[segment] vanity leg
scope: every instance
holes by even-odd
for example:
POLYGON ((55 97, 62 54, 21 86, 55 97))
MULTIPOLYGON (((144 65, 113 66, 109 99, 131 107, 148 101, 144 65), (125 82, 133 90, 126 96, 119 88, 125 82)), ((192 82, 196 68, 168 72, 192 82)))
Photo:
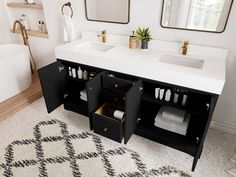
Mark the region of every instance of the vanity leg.
POLYGON ((194 171, 198 161, 200 158, 203 150, 203 146, 199 147, 193 161, 192 170, 193 171, 194 171))
POLYGON ((203 146, 202 146, 200 151, 199 158, 200 159, 202 154, 203 148, 203 146))
POLYGON ((92 115, 90 113, 89 118, 89 123, 90 129, 92 132, 93 128, 92 115))
POLYGON ((192 168, 192 172, 194 172, 196 166, 198 161, 199 157, 195 156, 193 161, 192 168))

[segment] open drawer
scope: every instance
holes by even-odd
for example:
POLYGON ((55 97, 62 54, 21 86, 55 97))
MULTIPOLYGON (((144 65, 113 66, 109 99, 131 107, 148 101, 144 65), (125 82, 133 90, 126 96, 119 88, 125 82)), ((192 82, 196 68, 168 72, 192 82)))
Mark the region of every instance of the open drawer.
POLYGON ((88 103, 90 119, 90 125, 91 130, 94 129, 95 133, 97 133, 120 143, 124 137, 125 144, 126 144, 136 129, 139 112, 142 90, 141 85, 141 81, 133 82, 122 79, 117 78, 113 76, 108 76, 108 73, 102 72, 86 84, 88 99, 88 103), (109 102, 116 102, 121 99, 123 100, 123 104, 118 106, 123 106, 124 114, 124 118, 121 120, 117 120, 107 111, 109 106, 115 106, 110 104, 103 104, 109 102), (121 93, 120 97, 116 92, 121 93), (118 84, 118 87, 112 87, 118 84))
POLYGON ((111 139, 118 142, 121 142, 123 138, 124 124, 124 119, 126 119, 122 116, 121 120, 114 117, 114 112, 117 110, 124 112, 124 110, 122 106, 120 105, 108 102, 108 103, 103 104, 98 110, 93 113, 92 114, 93 122, 94 132, 111 139))

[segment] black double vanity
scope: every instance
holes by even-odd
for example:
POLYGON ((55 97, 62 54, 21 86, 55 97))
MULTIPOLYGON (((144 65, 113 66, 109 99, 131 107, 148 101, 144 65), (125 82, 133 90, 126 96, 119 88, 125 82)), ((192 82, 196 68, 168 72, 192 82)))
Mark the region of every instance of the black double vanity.
POLYGON ((89 119, 90 129, 96 133, 120 143, 124 140, 125 145, 134 133, 138 135, 184 152, 194 157, 192 171, 195 169, 197 162, 201 155, 206 135, 208 130, 218 97, 218 95, 197 90, 191 89, 156 81, 112 71, 104 69, 58 59, 57 62, 51 64, 39 70, 39 74, 47 109, 49 113, 63 104, 65 109, 87 116, 89 119), (186 134, 184 135, 163 129, 155 125, 155 117, 163 106, 185 111, 190 117, 186 134), (89 73, 93 73, 92 77, 86 77, 86 79, 79 79, 77 71, 78 68, 89 73), (157 99, 155 94, 157 87, 164 91, 162 95, 163 99, 157 99), (122 113, 120 118, 114 118, 114 112, 117 110, 122 113), (76 77, 71 76, 71 68, 76 68, 76 77), (85 99, 81 99, 81 92, 86 91, 85 99), (167 91, 171 93, 168 99, 164 99, 167 95, 167 91), (176 102, 176 92, 178 92, 178 99, 176 102))

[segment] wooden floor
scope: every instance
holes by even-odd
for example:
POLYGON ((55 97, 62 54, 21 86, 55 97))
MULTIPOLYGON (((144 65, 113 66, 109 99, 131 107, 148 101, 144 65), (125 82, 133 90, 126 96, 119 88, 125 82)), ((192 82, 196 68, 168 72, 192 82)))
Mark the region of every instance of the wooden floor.
POLYGON ((30 104, 41 97, 42 97, 42 92, 38 75, 37 71, 36 73, 32 75, 32 84, 29 89, 28 89, 17 95, 1 103, 0 104, 0 121, 12 115, 18 111, 22 109, 30 104))

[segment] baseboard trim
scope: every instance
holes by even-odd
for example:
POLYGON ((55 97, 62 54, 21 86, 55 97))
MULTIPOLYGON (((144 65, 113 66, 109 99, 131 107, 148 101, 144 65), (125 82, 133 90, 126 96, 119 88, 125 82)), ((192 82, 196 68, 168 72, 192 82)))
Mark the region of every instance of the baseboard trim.
POLYGON ((211 128, 220 130, 225 132, 228 133, 236 135, 236 127, 231 126, 223 123, 212 121, 210 126, 211 128))

